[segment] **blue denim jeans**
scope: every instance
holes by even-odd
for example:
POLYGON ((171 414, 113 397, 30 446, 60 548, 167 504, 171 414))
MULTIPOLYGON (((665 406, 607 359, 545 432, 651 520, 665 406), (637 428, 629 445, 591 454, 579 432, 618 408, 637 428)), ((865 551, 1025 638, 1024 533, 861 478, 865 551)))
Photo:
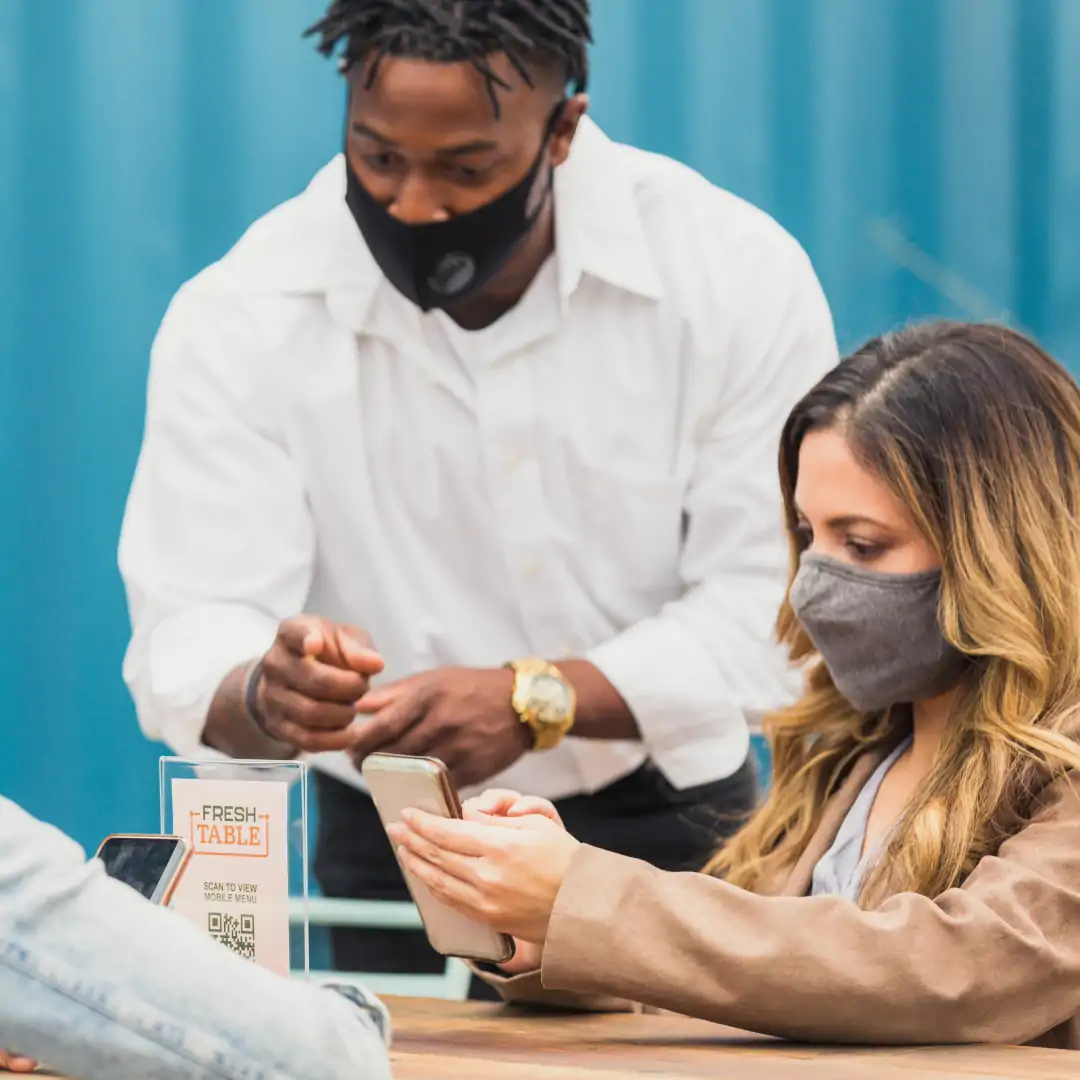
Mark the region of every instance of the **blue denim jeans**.
POLYGON ((83 1080, 118 1080, 224 1078, 231 1080, 339 1080, 383 1080, 390 1076, 387 1051, 374 1023, 357 1007, 334 992, 284 980, 230 953, 180 916, 147 903, 131 888, 112 880, 69 839, 0 796, 0 1045, 83 1080))

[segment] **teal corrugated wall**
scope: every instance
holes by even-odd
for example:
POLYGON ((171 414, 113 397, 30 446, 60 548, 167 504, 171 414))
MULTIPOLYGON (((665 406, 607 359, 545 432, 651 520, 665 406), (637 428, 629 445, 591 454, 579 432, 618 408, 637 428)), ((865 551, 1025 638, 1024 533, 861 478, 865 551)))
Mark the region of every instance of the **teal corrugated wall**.
MULTIPOLYGON (((297 190, 338 145, 343 91, 333 72, 297 35, 323 6, 313 0, 0 0, 0 766, 0 789, 90 843, 114 828, 155 827, 155 750, 142 742, 119 675, 127 621, 115 564, 115 544, 125 491, 139 442, 148 343, 177 284, 226 249, 252 218, 297 190)), ((1005 317, 1035 331, 1075 369, 1080 355, 1080 0, 595 0, 594 113, 613 135, 686 160, 712 178, 770 210, 808 246, 830 294, 844 344, 914 316, 1005 317)))

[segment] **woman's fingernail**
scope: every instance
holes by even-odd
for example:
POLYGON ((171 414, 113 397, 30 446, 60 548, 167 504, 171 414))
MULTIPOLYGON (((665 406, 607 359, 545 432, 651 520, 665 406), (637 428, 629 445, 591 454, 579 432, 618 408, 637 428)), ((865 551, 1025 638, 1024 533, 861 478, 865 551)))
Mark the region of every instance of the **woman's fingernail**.
POLYGON ((416 814, 414 810, 409 808, 403 810, 401 816, 404 823, 408 825, 413 823, 416 819, 416 814))

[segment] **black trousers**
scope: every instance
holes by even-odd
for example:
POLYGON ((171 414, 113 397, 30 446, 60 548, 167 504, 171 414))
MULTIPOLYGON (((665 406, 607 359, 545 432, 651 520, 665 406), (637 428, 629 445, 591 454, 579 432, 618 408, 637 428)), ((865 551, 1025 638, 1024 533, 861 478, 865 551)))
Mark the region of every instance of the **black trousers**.
MULTIPOLYGON (((651 762, 594 795, 570 797, 555 803, 569 832, 584 843, 636 858, 666 870, 699 870, 719 842, 737 827, 756 803, 756 779, 751 758, 738 771, 729 778, 691 789, 676 790, 651 762)), ((369 795, 324 774, 315 772, 319 815, 315 873, 326 897, 402 901, 410 897, 369 795)), ((446 964, 419 931, 336 928, 331 931, 332 958, 338 970, 380 973, 428 974, 441 972, 446 964)), ((485 999, 496 997, 489 987, 474 978, 470 997, 485 999)))

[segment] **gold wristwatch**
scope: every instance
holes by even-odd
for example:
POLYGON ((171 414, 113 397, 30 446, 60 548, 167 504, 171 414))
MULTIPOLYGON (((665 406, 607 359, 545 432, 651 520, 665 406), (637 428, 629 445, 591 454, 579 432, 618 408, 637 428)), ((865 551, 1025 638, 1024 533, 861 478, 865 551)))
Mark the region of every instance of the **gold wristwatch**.
POLYGON ((556 666, 542 659, 527 658, 509 662, 506 666, 512 669, 515 674, 511 703, 521 722, 529 727, 533 733, 535 750, 547 750, 556 747, 571 729, 575 720, 576 695, 571 685, 556 666))

